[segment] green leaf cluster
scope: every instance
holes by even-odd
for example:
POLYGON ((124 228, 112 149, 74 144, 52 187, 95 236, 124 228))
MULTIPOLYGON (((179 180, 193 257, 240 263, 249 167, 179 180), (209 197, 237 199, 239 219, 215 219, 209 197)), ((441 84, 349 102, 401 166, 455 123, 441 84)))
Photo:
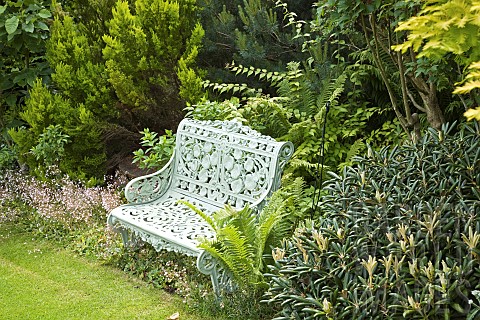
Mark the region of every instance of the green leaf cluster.
MULTIPOLYGON (((45 56, 46 49, 45 43, 50 34, 49 25, 52 15, 50 10, 47 6, 47 1, 39 0, 19 0, 13 1, 9 0, 0 5, 0 128, 5 129, 16 125, 18 113, 21 105, 27 95, 27 90, 32 87, 37 77, 43 78, 47 83, 49 79, 50 69, 45 56)), ((10 139, 2 134, 0 141, 10 139)))
POLYGON ((214 258, 220 262, 225 270, 233 279, 236 284, 242 286, 246 285, 260 288, 264 288, 266 284, 263 277, 263 273, 265 266, 263 256, 270 250, 270 246, 278 243, 283 237, 282 231, 286 229, 281 227, 284 216, 283 212, 277 208, 274 210, 263 210, 258 213, 247 206, 241 210, 237 210, 228 205, 210 216, 205 213, 186 201, 180 201, 189 207, 202 217, 211 227, 215 231, 216 237, 214 240, 203 239, 198 246, 211 254, 214 258))
POLYGON ((140 144, 146 149, 139 149, 133 152, 134 156, 133 163, 138 163, 139 168, 148 169, 155 168, 159 169, 163 167, 173 154, 175 145, 175 136, 171 130, 166 130, 165 135, 158 137, 157 132, 152 132, 147 128, 140 133, 143 134, 140 144))
POLYGON ((476 123, 457 125, 444 125, 442 130, 430 129, 416 145, 411 143, 375 151, 370 148, 366 156, 356 157, 354 165, 345 167, 341 175, 333 174, 324 189, 326 193, 319 205, 321 218, 313 224, 309 222, 298 228, 294 236, 275 251, 275 261, 268 276, 270 288, 264 300, 281 307, 282 311, 276 319, 414 319, 464 318, 473 319, 479 314, 478 297, 480 271, 480 191, 478 187, 480 180, 480 126, 476 123))
POLYGON ((60 125, 51 125, 46 128, 43 133, 39 135, 38 144, 34 146, 31 150, 37 161, 44 161, 45 166, 49 167, 54 165, 58 165, 59 161, 64 157, 65 153, 64 145, 70 141, 70 140, 68 135, 62 133, 60 125))

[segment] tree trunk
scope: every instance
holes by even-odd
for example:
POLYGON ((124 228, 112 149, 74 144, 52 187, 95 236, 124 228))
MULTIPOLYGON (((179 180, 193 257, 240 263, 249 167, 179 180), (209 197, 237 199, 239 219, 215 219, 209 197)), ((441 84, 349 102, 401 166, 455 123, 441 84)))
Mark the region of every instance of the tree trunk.
POLYGON ((445 120, 442 109, 441 109, 438 101, 436 88, 432 88, 430 85, 430 90, 425 93, 419 91, 420 96, 425 106, 426 110, 426 114, 428 122, 433 128, 437 129, 441 129, 442 124, 444 124, 445 120))

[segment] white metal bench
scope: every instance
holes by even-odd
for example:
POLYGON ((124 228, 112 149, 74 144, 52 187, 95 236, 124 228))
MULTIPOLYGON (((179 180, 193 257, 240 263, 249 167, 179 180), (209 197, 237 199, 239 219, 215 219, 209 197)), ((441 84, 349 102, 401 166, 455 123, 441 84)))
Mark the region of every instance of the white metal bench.
POLYGON ((176 144, 174 154, 164 168, 155 173, 134 179, 127 184, 125 194, 128 204, 113 209, 108 216, 108 224, 121 234, 125 246, 129 244, 129 235, 133 235, 151 244, 157 250, 166 249, 197 257, 197 267, 202 273, 210 275, 215 292, 228 285, 228 280, 220 265, 208 254, 196 246, 198 237, 214 238, 215 234, 200 216, 183 204, 178 203, 179 199, 187 200, 209 215, 229 204, 237 208, 242 208, 247 205, 256 210, 260 210, 272 192, 279 188, 283 168, 293 153, 293 144, 289 142, 279 142, 235 121, 198 121, 185 118, 179 125, 176 136, 176 144))

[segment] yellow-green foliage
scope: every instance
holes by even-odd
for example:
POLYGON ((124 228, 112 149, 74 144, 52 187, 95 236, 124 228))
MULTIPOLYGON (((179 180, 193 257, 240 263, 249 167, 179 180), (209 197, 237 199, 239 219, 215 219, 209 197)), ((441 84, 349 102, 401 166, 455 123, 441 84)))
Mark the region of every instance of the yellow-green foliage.
POLYGON ((137 0, 134 5, 135 11, 131 11, 127 1, 118 1, 113 11, 113 18, 108 22, 109 34, 102 36, 106 45, 103 51, 109 80, 122 103, 132 108, 148 108, 173 100, 178 105, 169 107, 179 109, 183 107, 178 99, 179 89, 177 78, 181 77, 182 84, 193 83, 196 88, 200 89, 196 75, 192 66, 197 54, 197 48, 203 36, 203 29, 197 24, 195 15, 196 9, 195 1, 190 0, 176 1, 153 0, 155 1, 137 0))
POLYGON ((476 88, 480 88, 480 1, 476 0, 443 0, 439 1, 427 0, 421 12, 416 16, 411 18, 406 21, 399 24, 397 31, 408 31, 408 40, 401 44, 393 47, 396 50, 404 52, 411 48, 415 51, 419 52, 419 57, 424 56, 435 59, 441 59, 445 54, 450 53, 455 54, 457 59, 463 65, 467 67, 465 82, 459 85, 454 92, 458 94, 467 93, 476 88))
POLYGON ((114 108, 111 89, 105 74, 105 67, 101 58, 101 50, 99 41, 95 42, 90 41, 85 34, 80 31, 80 27, 75 24, 72 17, 57 15, 53 23, 51 38, 47 45, 47 57, 49 62, 54 70, 52 78, 64 97, 81 104, 96 116, 101 116, 106 122, 110 118, 114 117, 117 113, 114 108))
POLYGON ((468 118, 466 119, 469 120, 475 119, 479 121, 480 121, 480 107, 475 108, 477 109, 470 109, 464 113, 464 116, 468 118))
MULTIPOLYGON (((31 151, 37 144, 41 136, 50 125, 60 125, 62 132, 70 137, 71 142, 65 145, 65 156, 59 163, 60 169, 75 178, 85 179, 90 177, 103 178, 105 156, 98 124, 90 111, 82 105, 75 105, 58 95, 51 92, 42 84, 41 80, 37 80, 30 93, 29 99, 27 99, 25 111, 21 113, 21 118, 31 127, 27 128, 11 129, 9 133, 18 146, 20 159, 32 169, 39 168, 42 173, 45 168, 45 163, 35 158, 31 151)), ((55 140, 50 142, 54 144, 55 140)))

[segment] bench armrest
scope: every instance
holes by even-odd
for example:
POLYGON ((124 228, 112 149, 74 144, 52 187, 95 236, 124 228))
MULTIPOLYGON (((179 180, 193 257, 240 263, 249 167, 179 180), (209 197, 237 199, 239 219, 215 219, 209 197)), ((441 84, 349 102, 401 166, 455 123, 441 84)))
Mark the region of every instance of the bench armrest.
POLYGON ((278 151, 277 158, 277 163, 275 175, 270 186, 266 191, 265 196, 252 203, 249 207, 258 212, 262 210, 266 203, 269 197, 271 197, 272 193, 280 188, 281 184, 281 180, 284 167, 293 154, 294 150, 293 143, 289 142, 284 142, 278 151))
POLYGON ((125 197, 129 203, 138 203, 149 202, 159 198, 166 192, 170 183, 173 171, 173 162, 176 154, 173 154, 168 163, 163 168, 156 172, 148 175, 138 177, 130 181, 125 188, 125 197))

